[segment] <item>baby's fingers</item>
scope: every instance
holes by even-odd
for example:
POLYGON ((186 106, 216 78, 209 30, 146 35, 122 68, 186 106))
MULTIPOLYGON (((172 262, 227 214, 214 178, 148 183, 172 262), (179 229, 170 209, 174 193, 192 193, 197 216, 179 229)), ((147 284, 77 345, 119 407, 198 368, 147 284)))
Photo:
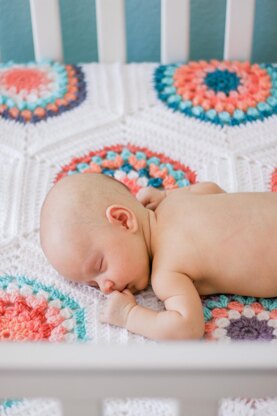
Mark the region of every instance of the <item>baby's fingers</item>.
POLYGON ((131 290, 129 289, 124 289, 122 293, 126 294, 129 298, 135 301, 135 298, 131 290))
POLYGON ((147 188, 142 188, 137 192, 136 197, 136 199, 144 205, 144 206, 150 202, 151 202, 150 195, 147 188))

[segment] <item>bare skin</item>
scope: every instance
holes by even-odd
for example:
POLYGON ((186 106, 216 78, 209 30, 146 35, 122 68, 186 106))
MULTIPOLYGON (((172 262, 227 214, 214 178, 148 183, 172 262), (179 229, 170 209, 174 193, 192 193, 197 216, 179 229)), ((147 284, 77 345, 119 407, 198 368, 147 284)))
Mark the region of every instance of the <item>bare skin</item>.
MULTIPOLYGON (((67 219, 63 230, 60 221, 56 219, 58 200, 55 194, 49 197, 42 211, 41 222, 41 242, 46 255, 60 273, 72 280, 98 287, 108 296, 100 318, 103 322, 125 327, 132 332, 154 339, 193 339, 202 338, 204 331, 204 319, 200 295, 219 293, 230 293, 242 295, 262 297, 277 297, 277 257, 275 253, 277 245, 277 227, 276 223, 277 195, 273 193, 226 193, 214 183, 200 183, 189 187, 170 191, 162 191, 152 188, 142 189, 138 194, 136 204, 130 206, 129 199, 121 204, 107 204, 103 211, 107 226, 90 235, 79 223, 77 231, 75 224, 69 227, 67 219), (147 287, 150 281, 157 298, 164 302, 165 311, 156 312, 137 304, 134 293, 147 287), (73 247, 61 247, 51 228, 51 222, 59 226, 60 233, 71 233, 75 236, 73 247), (54 218, 50 218, 49 211, 53 212, 53 206, 56 206, 54 218), (97 265, 103 256, 104 267, 97 265)), ((68 192, 67 186, 60 185, 59 194, 68 192)), ((69 212, 69 219, 74 214, 69 212)))

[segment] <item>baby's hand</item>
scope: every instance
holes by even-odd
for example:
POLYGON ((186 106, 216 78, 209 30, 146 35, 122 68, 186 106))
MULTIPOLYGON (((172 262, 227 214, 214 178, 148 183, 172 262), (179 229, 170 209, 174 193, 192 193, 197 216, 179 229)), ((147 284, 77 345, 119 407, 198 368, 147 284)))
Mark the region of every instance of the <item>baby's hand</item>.
POLYGON ((141 188, 136 195, 137 200, 143 204, 146 208, 153 210, 155 210, 160 203, 165 197, 166 196, 166 192, 152 187, 147 187, 145 188, 141 188))
POLYGON ((136 300, 132 293, 127 288, 122 292, 116 291, 116 290, 111 293, 108 297, 103 308, 102 312, 100 312, 100 322, 107 323, 121 327, 126 327, 128 316, 131 310, 137 305, 136 300))

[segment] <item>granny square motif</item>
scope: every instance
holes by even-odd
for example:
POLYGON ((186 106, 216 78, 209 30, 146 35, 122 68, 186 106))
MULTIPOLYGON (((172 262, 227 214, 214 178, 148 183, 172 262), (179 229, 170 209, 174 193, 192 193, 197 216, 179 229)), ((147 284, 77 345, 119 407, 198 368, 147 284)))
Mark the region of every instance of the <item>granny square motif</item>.
POLYGON ((154 84, 159 98, 169 107, 182 113, 186 116, 193 117, 203 121, 210 122, 222 126, 234 126, 267 118, 277 113, 277 68, 269 64, 251 64, 247 62, 210 60, 212 61, 198 61, 185 64, 161 65, 154 72, 154 84))
POLYGON ((0 276, 0 340, 27 341, 48 341, 53 342, 64 341, 68 342, 77 341, 87 341, 85 311, 76 301, 53 286, 45 284, 25 276, 0 276))
POLYGON ((73 109, 86 99, 86 83, 84 79, 84 75, 81 67, 76 65, 65 65, 55 62, 47 62, 37 63, 31 62, 27 64, 17 64, 11 63, 0 65, 0 117, 17 121, 21 123, 36 123, 47 118, 56 116, 66 111, 73 109))
POLYGON ((128 186, 134 195, 143 187, 150 186, 158 188, 172 189, 187 186, 196 182, 196 174, 189 167, 185 166, 178 162, 173 160, 161 153, 156 153, 146 148, 143 148, 129 144, 125 146, 123 145, 107 146, 99 151, 92 151, 85 155, 77 158, 73 158, 69 164, 65 165, 56 177, 56 181, 60 180, 62 177, 79 173, 102 173, 113 177, 128 186))

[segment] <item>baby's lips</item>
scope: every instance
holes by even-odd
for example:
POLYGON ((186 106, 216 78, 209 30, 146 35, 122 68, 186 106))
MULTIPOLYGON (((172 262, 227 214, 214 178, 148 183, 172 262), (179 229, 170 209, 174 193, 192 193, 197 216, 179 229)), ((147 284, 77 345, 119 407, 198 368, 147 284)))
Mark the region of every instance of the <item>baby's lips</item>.
POLYGON ((128 288, 128 286, 124 291, 125 293, 134 295, 138 292, 135 286, 131 286, 131 287, 128 288))
POLYGON ((124 292, 127 288, 128 285, 124 286, 125 287, 114 289, 120 292, 124 292))

